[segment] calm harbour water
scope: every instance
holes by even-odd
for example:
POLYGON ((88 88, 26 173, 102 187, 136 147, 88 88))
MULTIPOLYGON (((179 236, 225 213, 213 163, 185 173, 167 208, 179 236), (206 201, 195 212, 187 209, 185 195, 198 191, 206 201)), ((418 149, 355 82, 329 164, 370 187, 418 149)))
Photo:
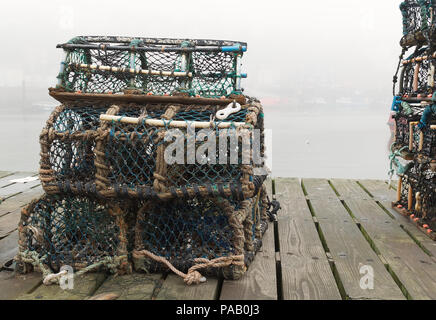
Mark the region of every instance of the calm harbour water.
MULTIPOLYGON (((288 112, 284 107, 276 108, 272 107, 265 107, 265 126, 272 138, 267 148, 272 151, 272 176, 292 177, 335 178, 386 179, 388 168, 388 145, 390 137, 390 132, 387 123, 388 113, 383 110, 379 112, 369 111, 334 113, 307 112, 303 113, 288 112)), ((39 164, 39 134, 56 102, 34 103, 31 108, 7 108, 0 105, 0 170, 23 171, 37 171, 39 164)))

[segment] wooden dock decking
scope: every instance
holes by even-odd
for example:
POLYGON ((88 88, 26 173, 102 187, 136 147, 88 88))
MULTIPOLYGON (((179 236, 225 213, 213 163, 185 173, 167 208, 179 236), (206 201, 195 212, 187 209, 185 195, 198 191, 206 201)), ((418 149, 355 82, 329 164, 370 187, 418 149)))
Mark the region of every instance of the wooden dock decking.
POLYGON ((12 260, 17 251, 17 226, 20 216, 20 208, 43 193, 39 180, 26 183, 14 183, 9 180, 32 176, 36 173, 13 173, 0 171, 0 289, 0 299, 86 299, 102 293, 117 293, 118 299, 195 300, 320 300, 343 299, 436 299, 436 242, 430 239, 413 225, 409 220, 392 210, 390 203, 396 198, 396 192, 388 189, 386 182, 373 180, 342 180, 279 178, 268 182, 270 194, 282 204, 276 222, 271 223, 264 238, 262 247, 243 279, 237 281, 209 278, 206 283, 194 286, 186 286, 181 279, 172 273, 147 275, 135 273, 127 276, 114 276, 92 273, 76 278, 74 290, 63 290, 57 286, 43 286, 40 274, 14 276, 12 260), (361 288, 361 282, 369 267, 373 271, 374 279, 373 289, 361 288))

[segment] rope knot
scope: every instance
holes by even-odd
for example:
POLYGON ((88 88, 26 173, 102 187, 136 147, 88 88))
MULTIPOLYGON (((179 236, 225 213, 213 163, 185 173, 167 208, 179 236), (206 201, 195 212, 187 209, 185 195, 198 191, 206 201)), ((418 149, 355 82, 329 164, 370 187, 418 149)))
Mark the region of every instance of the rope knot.
POLYGON ((185 278, 184 276, 184 281, 187 285, 198 284, 204 282, 206 282, 206 278, 201 275, 200 272, 199 272, 195 270, 189 270, 185 278))

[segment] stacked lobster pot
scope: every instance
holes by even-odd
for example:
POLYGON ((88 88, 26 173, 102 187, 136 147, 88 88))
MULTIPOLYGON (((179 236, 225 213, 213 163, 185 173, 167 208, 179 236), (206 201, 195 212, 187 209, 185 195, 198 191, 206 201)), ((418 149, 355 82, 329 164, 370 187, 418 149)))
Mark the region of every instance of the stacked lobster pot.
POLYGON ((264 115, 260 101, 243 95, 241 85, 241 59, 247 44, 230 41, 105 37, 78 37, 60 46, 65 53, 56 88, 49 89, 50 95, 61 103, 51 114, 40 136, 41 151, 40 176, 46 194, 23 209, 19 229, 20 237, 17 264, 23 273, 36 268, 43 272, 47 283, 56 278, 65 264, 80 273, 104 269, 122 274, 133 271, 160 272, 170 269, 183 277, 188 284, 203 280, 202 275, 222 275, 228 279, 238 279, 243 275, 260 247, 271 205, 267 197, 264 181, 267 175, 264 159, 264 115))
POLYGON ((397 190, 397 201, 393 203, 393 207, 399 212, 410 217, 414 223, 434 240, 436 240, 436 90, 435 82, 436 78, 436 21, 434 16, 436 12, 436 1, 432 0, 406 1, 400 5, 403 17, 403 36, 400 42, 402 50, 397 70, 395 75, 393 88, 394 96, 392 107, 394 123, 394 141, 391 147, 391 176, 396 168, 399 178, 399 182, 397 190))

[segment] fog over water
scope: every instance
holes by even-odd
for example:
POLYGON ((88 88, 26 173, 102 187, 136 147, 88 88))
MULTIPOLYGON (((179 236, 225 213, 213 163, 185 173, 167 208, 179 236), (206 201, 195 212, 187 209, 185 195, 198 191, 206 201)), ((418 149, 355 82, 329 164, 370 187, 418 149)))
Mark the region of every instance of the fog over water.
POLYGON ((117 35, 155 37, 226 39, 248 42, 248 50, 243 59, 243 70, 249 74, 243 81, 245 93, 259 98, 264 106, 266 126, 272 134, 272 168, 274 176, 344 178, 385 178, 388 170, 387 147, 391 135, 387 123, 392 96, 392 79, 401 49, 398 43, 402 34, 401 14, 398 8, 401 0, 381 0, 237 1, 83 1, 29 1, 18 0, 3 2, 0 14, 0 31, 2 39, 0 58, 0 170, 37 170, 39 159, 39 134, 50 112, 57 104, 48 94, 47 88, 55 85, 62 53, 55 45, 79 35, 117 35))

